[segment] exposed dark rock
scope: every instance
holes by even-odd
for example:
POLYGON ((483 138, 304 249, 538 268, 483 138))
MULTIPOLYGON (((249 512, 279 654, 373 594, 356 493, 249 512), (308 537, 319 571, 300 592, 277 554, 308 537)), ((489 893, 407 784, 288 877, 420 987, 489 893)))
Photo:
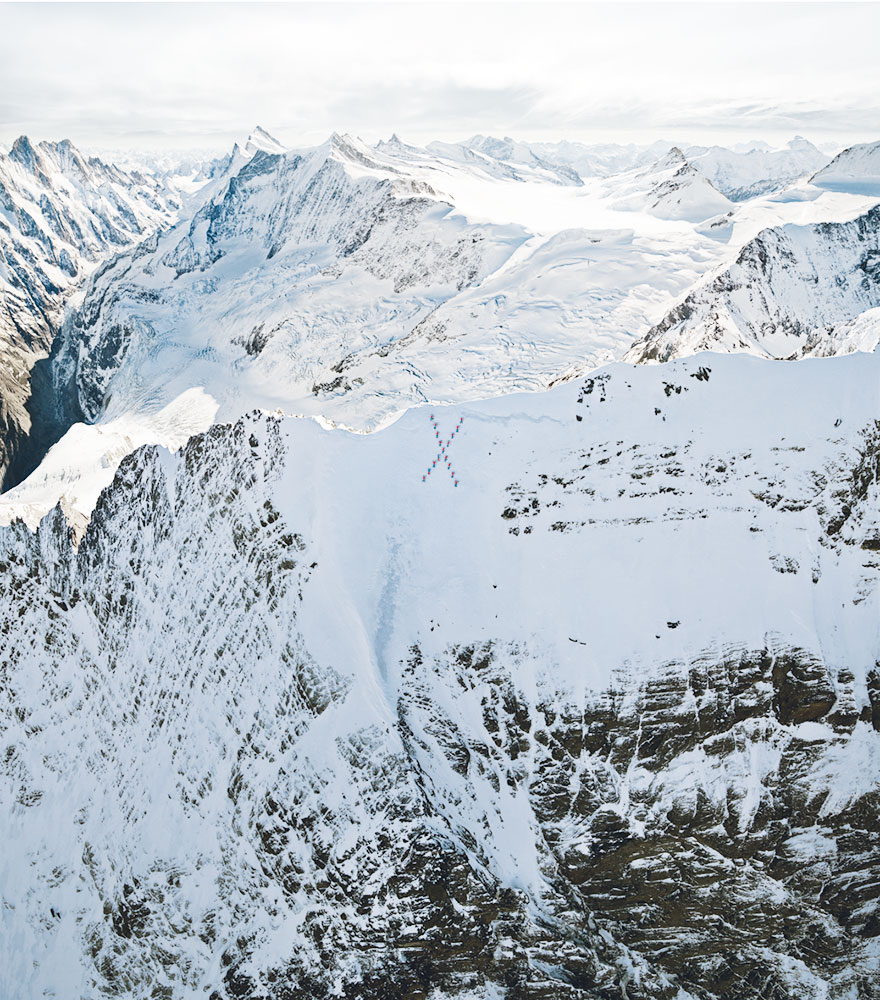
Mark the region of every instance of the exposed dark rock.
POLYGON ((836 699, 834 686, 824 664, 803 655, 781 654, 773 662, 772 676, 774 689, 774 710, 778 719, 785 724, 795 724, 806 721, 820 719, 830 711, 836 699))

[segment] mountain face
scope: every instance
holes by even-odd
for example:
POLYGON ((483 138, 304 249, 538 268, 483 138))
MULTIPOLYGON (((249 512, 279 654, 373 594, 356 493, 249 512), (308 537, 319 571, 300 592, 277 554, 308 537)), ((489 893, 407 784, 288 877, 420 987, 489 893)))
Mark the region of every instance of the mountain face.
POLYGON ((880 194, 880 143, 876 142, 852 146, 840 153, 825 167, 817 172, 811 179, 813 184, 834 190, 851 191, 862 191, 873 194, 880 194))
MULTIPOLYGON (((84 412, 91 420, 101 415, 108 394, 127 397, 126 379, 141 381, 151 373, 147 358, 168 345, 174 365, 216 363, 212 387, 234 367, 240 367, 241 383, 217 387, 231 402, 242 396, 265 400, 268 380, 283 375, 278 402, 352 390, 347 372, 352 356, 366 349, 385 347, 416 327, 438 303, 499 267, 528 235, 519 226, 469 225, 425 182, 408 175, 393 159, 346 137, 334 136, 327 144, 305 154, 278 155, 259 150, 188 222, 121 256, 95 278, 75 322, 69 351, 77 356, 77 387, 84 412), (217 331, 206 343, 202 329, 209 324, 217 331)), ((168 360, 159 354, 158 382, 166 383, 168 360)))
POLYGON ((781 191, 801 178, 809 177, 828 163, 828 157, 812 143, 797 136, 782 149, 755 148, 741 151, 728 150, 722 147, 686 147, 686 155, 695 168, 731 201, 739 202, 781 191))
POLYGON ((226 156, 165 171, 121 171, 53 145, 18 142, 0 169, 13 209, 0 208, 6 316, 3 454, 42 461, 0 501, 0 997, 157 1000, 880 1000, 880 408, 880 205, 867 187, 804 180, 807 144, 744 150, 532 144, 483 137, 422 147, 335 135, 316 149, 289 149, 260 128, 226 156), (51 227, 43 196, 72 236, 68 244, 51 227), (589 152, 596 172, 572 174, 589 152))
POLYGON ((506 137, 502 139, 477 135, 463 145, 467 148, 508 164, 521 164, 540 171, 549 173, 558 183, 581 186, 583 182, 577 172, 568 165, 544 159, 536 153, 531 145, 506 137))
POLYGON ((125 172, 96 158, 85 159, 69 141, 33 143, 21 136, 7 154, 0 154, 0 488, 7 488, 22 479, 78 413, 74 401, 60 398, 48 365, 44 363, 61 328, 63 311, 72 293, 101 260, 142 239, 171 221, 180 207, 177 194, 157 178, 143 172, 125 172))
POLYGON ((880 206, 850 222, 797 226, 792 225, 766 230, 744 247, 734 265, 695 289, 638 343, 626 355, 632 362, 663 361, 704 350, 748 352, 771 358, 788 359, 846 353, 855 350, 873 350, 880 341, 880 327, 871 311, 880 306, 880 206))
POLYGON ((20 523, 0 533, 2 731, 1 992, 5 995, 284 997, 772 998, 877 997, 880 698, 876 668, 880 539, 876 355, 777 367, 751 358, 706 355, 661 367, 614 366, 549 392, 409 413, 377 435, 324 430, 311 421, 254 415, 195 437, 176 455, 145 447, 124 460, 76 549, 59 511, 32 533, 20 523), (438 444, 464 418, 448 452, 456 474, 426 475, 438 444))
POLYGON ((662 219, 679 220, 698 222, 727 213, 732 207, 731 202, 689 161, 679 147, 673 147, 667 154, 648 167, 630 173, 630 190, 615 202, 618 208, 643 210, 662 219))

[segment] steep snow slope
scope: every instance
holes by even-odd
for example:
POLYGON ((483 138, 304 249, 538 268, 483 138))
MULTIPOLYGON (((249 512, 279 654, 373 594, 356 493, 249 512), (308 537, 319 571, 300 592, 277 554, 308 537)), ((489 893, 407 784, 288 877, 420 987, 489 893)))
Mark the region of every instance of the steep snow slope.
POLYGON ((148 998, 387 997, 671 1000, 877 998, 880 768, 878 398, 878 356, 783 363, 707 355, 661 367, 614 366, 548 392, 455 407, 418 408, 371 436, 322 429, 312 421, 250 417, 194 438, 177 457, 148 447, 125 459, 75 552, 63 517, 50 514, 35 536, 20 524, 0 531, 0 711, 5 748, 0 760, 0 995, 148 998), (457 477, 424 474, 438 450, 430 414, 444 439, 465 418, 448 452, 457 477))
POLYGON ((0 489, 25 477, 41 453, 57 438, 54 409, 49 376, 42 365, 32 380, 34 365, 46 357, 59 330, 64 307, 74 289, 103 258, 142 239, 156 229, 170 223, 181 206, 178 193, 161 180, 144 172, 127 172, 94 158, 85 159, 69 141, 32 143, 24 136, 15 141, 9 154, 0 154, 0 489))
POLYGON ((811 178, 813 184, 834 190, 861 192, 880 195, 880 141, 850 147, 839 154, 825 167, 811 178))
POLYGON ((862 312, 880 307, 880 205, 851 222, 798 226, 790 225, 765 231, 744 247, 734 265, 695 289, 637 344, 626 355, 632 361, 662 361, 704 350, 750 352, 761 356, 788 359, 874 349, 880 341, 876 322, 869 317, 854 332, 852 324, 862 312))

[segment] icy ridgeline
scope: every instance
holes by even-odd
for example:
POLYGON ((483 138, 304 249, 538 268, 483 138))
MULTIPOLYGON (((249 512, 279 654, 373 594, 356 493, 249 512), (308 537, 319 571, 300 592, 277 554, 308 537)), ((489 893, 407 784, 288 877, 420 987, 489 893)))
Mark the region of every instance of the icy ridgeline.
POLYGON ((19 524, 0 533, 2 715, 0 996, 467 998, 877 998, 880 979, 877 864, 880 773, 878 402, 879 357, 866 355, 783 364, 743 357, 703 355, 657 368, 618 365, 552 390, 455 408, 413 409, 378 435, 351 435, 302 420, 250 417, 195 438, 177 455, 146 447, 125 459, 75 552, 61 516, 49 515, 35 535, 19 524), (444 432, 465 417, 450 452, 461 483, 421 476, 437 451, 428 413, 444 432))

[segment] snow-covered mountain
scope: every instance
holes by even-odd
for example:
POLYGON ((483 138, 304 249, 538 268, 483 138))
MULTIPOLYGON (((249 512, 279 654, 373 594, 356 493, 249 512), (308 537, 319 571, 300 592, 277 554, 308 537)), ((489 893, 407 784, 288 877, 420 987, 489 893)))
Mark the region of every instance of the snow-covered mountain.
POLYGON ((713 185, 729 199, 737 202, 783 190, 796 181, 810 176, 828 163, 828 156, 812 143, 801 137, 796 137, 780 149, 760 147, 737 151, 718 146, 709 147, 687 146, 684 151, 688 159, 713 185))
POLYGON ((38 455, 54 440, 54 414, 45 412, 50 388, 45 385, 48 375, 39 368, 34 387, 30 376, 35 365, 47 356, 61 325, 63 312, 71 293, 101 261, 171 222, 180 208, 180 194, 156 176, 139 171, 126 172, 95 157, 84 158, 69 141, 33 143, 24 135, 15 142, 8 154, 0 153, 0 486, 19 481, 33 466, 31 451, 38 455), (23 447, 30 438, 31 450, 23 447))
MULTIPOLYGON (((524 389, 538 389, 620 357, 703 278, 733 263, 742 246, 769 224, 852 218, 874 203, 869 196, 830 192, 805 184, 736 205, 715 190, 676 147, 647 167, 564 185, 539 162, 511 163, 463 146, 414 147, 395 137, 374 147, 338 134, 314 149, 287 150, 260 128, 246 142, 199 173, 183 198, 182 222, 116 257, 95 275, 55 351, 50 370, 57 398, 66 401, 70 430, 30 478, 0 499, 0 521, 23 515, 33 525, 60 500, 68 514, 83 523, 121 458, 140 444, 156 443, 175 448, 216 421, 233 421, 255 407, 307 414, 361 431, 376 429, 413 404, 469 400, 524 389)), ((863 343, 871 324, 846 333, 847 342, 863 343)))
POLYGON ((781 365, 747 357, 702 356, 662 367, 615 366, 550 391, 450 408, 416 408, 378 434, 354 435, 305 420, 254 415, 196 437, 177 455, 146 447, 124 461, 76 549, 59 512, 32 533, 20 523, 0 533, 0 716, 5 745, 0 765, 0 995, 9 996, 464 998, 763 998, 876 997, 880 780, 878 398, 880 357, 864 356, 781 365), (458 485, 436 459, 435 422, 448 451, 458 485))
POLYGON ((654 163, 627 173, 612 182, 621 192, 614 204, 619 209, 644 211, 663 219, 699 222, 729 212, 733 207, 731 202, 689 161, 679 147, 673 147, 654 163))
POLYGON ((592 144, 563 140, 558 142, 534 142, 528 144, 533 152, 547 162, 563 164, 573 169, 584 179, 595 177, 607 177, 653 163, 668 151, 671 144, 662 140, 647 144, 596 143, 592 144))
POLYGON ((839 154, 825 167, 817 172, 812 178, 812 184, 835 190, 865 192, 880 196, 880 141, 852 146, 839 154))
POLYGON ((648 194, 649 203, 648 210, 663 218, 699 221, 730 211, 731 203, 692 163, 688 162, 679 149, 675 148, 658 165, 658 172, 663 172, 669 166, 673 171, 670 177, 656 182, 648 194))
MULTIPOLYGON (((464 148, 474 151, 514 167, 513 177, 516 177, 515 165, 524 165, 535 171, 548 174, 549 178, 559 183, 581 186, 582 181, 577 171, 563 163, 554 163, 539 156, 529 144, 507 137, 500 139, 480 135, 476 135, 463 144, 464 148)), ((434 143, 433 148, 443 148, 434 143)))
POLYGON ((769 358, 791 359, 813 355, 828 355, 875 349, 880 340, 880 329, 873 315, 853 326, 861 314, 880 308, 880 205, 851 222, 803 226, 789 225, 764 231, 743 248, 735 264, 696 288, 638 343, 626 355, 632 362, 663 361, 705 350, 750 352, 769 358))
POLYGON ((374 146, 341 134, 312 149, 288 148, 261 128, 223 157, 124 172, 43 143, 0 160, 0 180, 15 196, 0 225, 16 260, 58 285, 26 299, 18 270, 0 290, 11 325, 1 404, 20 422, 0 442, 13 450, 40 431, 9 407, 49 414, 56 441, 35 470, 0 499, 0 997, 156 1000, 880 1000, 880 970, 880 351, 880 248, 880 206, 869 186, 806 179, 810 148, 591 147, 596 170, 573 176, 587 147, 487 139, 417 148, 395 137, 374 146), (42 195, 61 219, 117 237, 67 243, 52 229, 42 195), (62 283, 61 250, 76 266, 62 283))
POLYGON ((349 356, 366 348, 383 347, 411 330, 437 303, 498 268, 529 235, 520 226, 469 223, 393 153, 377 151, 349 137, 335 136, 319 148, 284 156, 258 151, 187 223, 118 258, 108 270, 97 277, 78 316, 72 349, 84 358, 77 366, 77 385, 84 410, 92 420, 100 414, 111 385, 126 400, 125 376, 141 381, 150 374, 141 357, 169 349, 179 355, 189 339, 191 363, 206 354, 220 363, 211 385, 236 397, 268 402, 273 394, 279 403, 337 391, 346 380, 338 377, 349 356), (241 369, 235 385, 215 386, 234 367, 241 369), (206 343, 204 326, 214 328, 206 343))
MULTIPOLYGON (((798 136, 782 147, 775 148, 765 143, 745 144, 744 148, 710 147, 690 144, 680 147, 681 165, 686 161, 727 199, 738 202, 780 191, 800 179, 809 177, 828 164, 829 157, 810 141, 798 136)), ((536 164, 552 168, 565 167, 582 178, 607 177, 650 166, 662 160, 670 151, 670 143, 656 142, 650 145, 585 144, 568 142, 527 142, 506 138, 475 136, 463 145, 507 163, 536 164)))

